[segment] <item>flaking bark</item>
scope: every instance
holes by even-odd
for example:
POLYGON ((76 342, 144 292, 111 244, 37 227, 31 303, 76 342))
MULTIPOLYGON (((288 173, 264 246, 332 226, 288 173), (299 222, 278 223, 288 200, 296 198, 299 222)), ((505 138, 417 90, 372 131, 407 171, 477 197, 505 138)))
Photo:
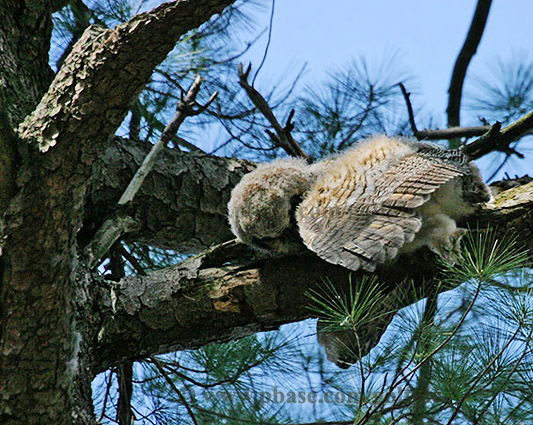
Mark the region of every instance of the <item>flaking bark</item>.
POLYGON ((2 223, 2 244, 0 302, 0 424, 93 424, 94 419, 90 389, 92 343, 94 339, 93 310, 94 286, 79 257, 78 232, 82 225, 86 191, 97 155, 105 149, 138 93, 148 81, 155 66, 160 63, 182 35, 199 26, 233 1, 229 0, 184 0, 165 4, 113 29, 90 27, 76 45, 44 95, 40 98, 49 81, 43 81, 42 70, 49 70, 46 63, 51 19, 49 2, 3 2, 0 14, 0 44, 9 41, 7 53, 0 60, 0 84, 0 98, 13 133, 19 120, 26 117, 18 127, 17 153, 19 157, 16 195, 11 199, 2 223), (27 42, 20 47, 13 44, 18 39, 7 40, 13 32, 43 46, 34 46, 45 58, 26 52, 27 42), (33 77, 28 70, 37 68, 38 72, 33 77), (20 76, 16 71, 16 64, 20 66, 20 76), (37 107, 28 115, 40 97, 37 107), (27 37, 35 32, 40 36, 27 37))
MULTIPOLYGON (((103 314, 99 335, 95 370, 100 371, 124 359, 138 359, 149 353, 162 353, 178 349, 192 349, 211 342, 223 342, 262 330, 275 329, 282 324, 310 317, 311 313, 306 307, 308 301, 305 292, 323 284, 325 278, 340 288, 348 283, 348 270, 324 262, 307 251, 296 256, 222 265, 206 260, 207 254, 192 258, 177 266, 155 272, 143 277, 127 277, 110 291, 103 290, 100 304, 103 314)), ((482 231, 490 227, 503 235, 511 228, 523 246, 533 253, 533 183, 500 193, 494 203, 483 208, 480 215, 472 218, 467 224, 482 231)), ((426 250, 402 258, 400 262, 378 269, 377 274, 389 292, 413 294, 409 278, 418 288, 417 298, 426 294, 423 283, 431 281, 439 273, 436 258, 426 250)), ((386 307, 396 310, 415 301, 414 297, 391 298, 394 302, 386 307)))

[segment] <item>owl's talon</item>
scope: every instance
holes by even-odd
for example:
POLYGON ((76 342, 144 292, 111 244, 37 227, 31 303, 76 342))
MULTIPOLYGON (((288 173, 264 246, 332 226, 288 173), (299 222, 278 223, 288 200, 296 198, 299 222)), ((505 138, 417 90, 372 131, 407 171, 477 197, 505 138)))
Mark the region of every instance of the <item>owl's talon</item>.
POLYGON ((462 257, 460 244, 463 237, 467 232, 467 229, 459 228, 454 231, 448 236, 437 241, 430 245, 430 249, 438 255, 450 265, 454 265, 458 259, 462 257))

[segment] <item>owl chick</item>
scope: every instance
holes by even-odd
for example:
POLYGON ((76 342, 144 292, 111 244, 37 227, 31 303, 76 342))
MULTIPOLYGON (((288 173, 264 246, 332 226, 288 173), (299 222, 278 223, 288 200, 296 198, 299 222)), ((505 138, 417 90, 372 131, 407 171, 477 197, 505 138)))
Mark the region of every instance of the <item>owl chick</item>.
POLYGON ((446 150, 436 145, 382 136, 378 136, 362 142, 343 153, 312 165, 296 159, 282 160, 260 166, 242 179, 234 189, 228 206, 230 223, 234 234, 246 244, 260 245, 261 240, 278 238, 291 224, 291 215, 298 201, 295 216, 299 233, 305 245, 326 261, 354 270, 374 271, 377 265, 393 259, 399 254, 426 246, 448 260, 465 230, 456 226, 456 220, 475 212, 475 204, 490 200, 490 191, 483 182, 476 166, 468 162, 461 150, 446 150))

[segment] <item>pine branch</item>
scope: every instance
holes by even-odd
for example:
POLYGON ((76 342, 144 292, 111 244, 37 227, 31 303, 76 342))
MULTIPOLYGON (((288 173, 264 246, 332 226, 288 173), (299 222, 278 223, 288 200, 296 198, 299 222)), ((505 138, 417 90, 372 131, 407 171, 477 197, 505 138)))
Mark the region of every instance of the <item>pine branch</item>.
POLYGON ((164 368, 157 358, 151 356, 150 360, 156 367, 167 383, 173 391, 178 397, 180 401, 183 405, 187 411, 194 425, 198 425, 199 423, 194 412, 191 407, 182 393, 177 387, 172 379, 168 375, 164 369, 164 368))
MULTIPOLYGON (((118 207, 123 207, 132 201, 139 190, 145 179, 155 165, 157 159, 170 139, 177 131, 187 117, 197 115, 206 110, 207 108, 217 96, 217 91, 212 94, 206 105, 195 108, 196 102, 196 97, 199 91, 201 83, 201 78, 197 76, 188 91, 184 99, 180 100, 176 114, 165 128, 158 141, 151 149, 134 175, 118 201, 118 207)), ((87 247, 85 253, 88 259, 89 268, 93 268, 114 243, 124 234, 136 228, 136 221, 126 215, 121 214, 110 218, 103 223, 93 239, 87 247)))
MULTIPOLYGON (((149 273, 142 277, 127 277, 110 293, 103 289, 101 309, 105 325, 95 352, 98 371, 124 359, 139 358, 145 353, 162 353, 170 350, 196 348, 210 342, 223 342, 264 330, 274 329, 282 324, 310 317, 311 313, 305 306, 310 302, 305 293, 317 288, 325 278, 341 289, 349 280, 349 270, 325 262, 307 252, 276 258, 253 259, 253 255, 240 263, 234 255, 235 247, 231 247, 231 254, 225 258, 222 248, 214 251, 216 255, 194 257, 174 267, 149 273)), ((474 228, 478 222, 480 229, 497 226, 502 236, 510 226, 516 230, 519 242, 533 252, 533 224, 530 218, 533 207, 533 182, 504 192, 496 197, 494 204, 487 206, 470 222, 474 228)), ((418 282, 433 280, 440 270, 433 254, 423 250, 414 254, 405 256, 390 269, 384 268, 377 271, 378 280, 390 291, 396 290, 410 278, 418 282)), ((416 299, 426 296, 424 286, 419 282, 420 293, 416 293, 416 299)), ((412 301, 407 298, 400 300, 405 306, 412 301)), ((360 279, 359 273, 352 273, 352 279, 360 279)), ((410 285, 406 292, 413 292, 410 285)))

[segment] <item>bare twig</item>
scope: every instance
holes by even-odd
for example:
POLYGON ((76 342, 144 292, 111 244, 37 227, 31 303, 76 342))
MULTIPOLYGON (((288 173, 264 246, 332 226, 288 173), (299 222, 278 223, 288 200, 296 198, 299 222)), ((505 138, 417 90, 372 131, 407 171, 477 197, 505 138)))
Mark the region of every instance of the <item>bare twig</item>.
MULTIPOLYGON (((214 92, 206 104, 198 107, 195 100, 201 85, 201 77, 197 76, 188 91, 184 99, 179 101, 176 114, 165 128, 158 141, 152 148, 135 174, 120 198, 117 206, 122 207, 132 201, 147 176, 154 166, 159 154, 167 144, 183 122, 186 117, 197 115, 205 111, 216 97, 218 93, 214 92)), ((108 219, 104 222, 89 245, 86 247, 85 252, 88 262, 90 268, 94 267, 98 261, 121 236, 135 228, 136 222, 129 216, 119 215, 108 219)))
POLYGON ((420 140, 418 136, 419 131, 418 131, 415 120, 412 105, 410 99, 410 94, 406 89, 403 83, 399 83, 399 86, 401 90, 405 100, 408 112, 409 119, 410 125, 414 135, 420 140))
MULTIPOLYGON (((163 132, 166 126, 157 118, 155 114, 149 111, 143 104, 139 102, 138 106, 139 110, 141 116, 145 118, 150 128, 163 132)), ((170 140, 174 145, 176 147, 182 146, 188 149, 192 152, 205 153, 203 150, 181 137, 176 134, 173 134, 170 140)), ((163 93, 164 95, 168 95, 167 93, 163 93)), ((147 90, 156 91, 151 89, 147 90)))
POLYGON ((212 102, 216 97, 218 93, 214 91, 207 104, 195 110, 193 108, 196 103, 195 99, 200 88, 201 82, 200 76, 197 76, 187 93, 185 98, 178 103, 177 112, 165 128, 158 141, 152 148, 132 179, 119 200, 117 205, 124 205, 132 200, 142 184, 144 180, 153 167, 159 154, 176 132, 186 117, 196 115, 203 112, 212 102))
POLYGON ((444 129, 430 129, 418 130, 415 119, 412 105, 410 99, 410 94, 402 83, 398 83, 405 100, 411 129, 417 140, 447 140, 459 138, 467 138, 481 136, 491 129, 490 125, 467 127, 451 127, 444 129))
POLYGON ((448 127, 460 126, 460 109, 463 85, 469 63, 476 52, 483 33, 491 6, 492 0, 478 0, 470 28, 462 48, 456 60, 453 71, 448 92, 449 96, 447 111, 448 117, 448 127))
POLYGON ((492 181, 505 166, 508 162, 510 158, 510 154, 507 154, 503 160, 487 179, 487 183, 492 182, 492 181))
POLYGON ((444 129, 427 129, 421 130, 415 135, 418 140, 448 140, 460 138, 468 138, 481 136, 490 130, 491 126, 474 126, 472 127, 452 127, 444 129))
POLYGON ((498 121, 482 136, 473 142, 465 146, 465 153, 472 159, 477 159, 493 151, 499 151, 507 153, 515 153, 509 146, 512 142, 516 141, 525 135, 530 134, 533 130, 533 111, 525 115, 517 121, 500 131, 501 125, 498 121))
POLYGON ((270 16, 267 41, 264 52, 263 57, 259 66, 252 80, 252 87, 258 75, 266 60, 266 59, 271 41, 273 22, 275 7, 275 0, 272 0, 271 14, 270 16))
POLYGON ((267 130, 267 132, 275 144, 285 150, 289 155, 304 158, 310 162, 310 157, 306 154, 298 143, 293 139, 291 132, 294 128, 294 124, 292 121, 294 114, 294 110, 291 111, 284 127, 283 128, 274 115, 272 110, 265 99, 253 86, 248 83, 248 79, 251 69, 251 65, 249 65, 246 71, 243 71, 243 66, 239 63, 238 71, 240 84, 244 89, 252 102, 265 117, 274 129, 274 132, 267 130))
POLYGON ((426 129, 421 131, 417 129, 412 106, 410 99, 410 94, 402 83, 398 83, 405 100, 412 131, 417 140, 436 140, 462 138, 467 138, 477 136, 482 136, 464 147, 465 152, 470 159, 477 159, 485 155, 494 151, 500 151, 506 153, 508 156, 513 155, 523 158, 523 154, 510 147, 511 143, 518 140, 522 137, 533 133, 533 112, 528 113, 514 123, 501 130, 501 122, 496 122, 492 125, 486 125, 474 127, 452 127, 440 130, 432 130, 426 129))

